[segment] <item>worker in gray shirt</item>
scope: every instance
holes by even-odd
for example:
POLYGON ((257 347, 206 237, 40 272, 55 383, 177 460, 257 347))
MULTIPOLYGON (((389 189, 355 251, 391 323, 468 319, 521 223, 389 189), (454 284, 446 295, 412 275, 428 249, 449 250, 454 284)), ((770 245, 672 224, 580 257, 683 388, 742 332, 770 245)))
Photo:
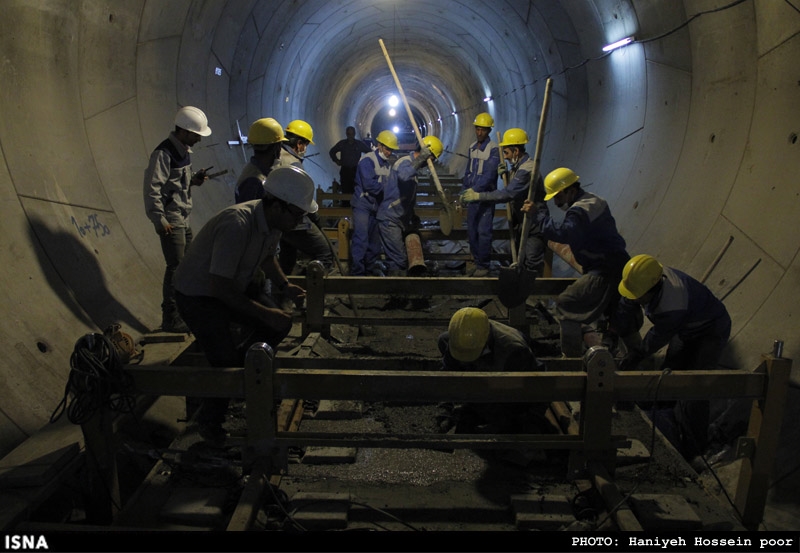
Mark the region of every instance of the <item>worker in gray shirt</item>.
POLYGON ((162 330, 168 332, 190 332, 179 316, 174 299, 173 278, 176 269, 183 258, 192 240, 193 235, 189 220, 192 208, 191 187, 201 185, 207 178, 206 169, 193 173, 191 165, 191 147, 212 132, 208 124, 206 116, 199 108, 188 106, 180 109, 176 114, 174 131, 154 149, 144 176, 143 196, 146 213, 160 238, 162 251, 166 262, 162 288, 162 330))

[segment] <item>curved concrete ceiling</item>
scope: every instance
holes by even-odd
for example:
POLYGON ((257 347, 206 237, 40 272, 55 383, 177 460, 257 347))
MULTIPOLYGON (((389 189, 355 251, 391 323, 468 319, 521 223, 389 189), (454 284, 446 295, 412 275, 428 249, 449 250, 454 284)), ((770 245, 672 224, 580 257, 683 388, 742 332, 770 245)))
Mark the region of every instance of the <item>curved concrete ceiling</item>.
MULTIPOLYGON (((5 0, 0 25, 0 191, 3 301, 0 415, 0 455, 45 424, 63 394, 73 345, 80 336, 118 321, 135 336, 159 326, 163 259, 157 238, 142 209, 141 179, 150 151, 169 133, 177 107, 194 104, 207 112, 214 133, 195 148, 194 164, 230 170, 224 181, 209 182, 194 194, 194 229, 232 201, 236 175, 245 162, 243 147, 231 145, 255 118, 305 119, 314 126, 318 155, 308 169, 324 188, 337 174, 326 153, 350 123, 365 134, 386 97, 397 92, 377 39, 385 42, 410 102, 451 152, 465 152, 473 137, 471 123, 478 111, 491 111, 498 130, 521 126, 535 137, 545 79, 554 78, 554 92, 544 145, 543 172, 564 164, 574 169, 591 190, 608 199, 632 254, 647 252, 706 281, 730 310, 735 325, 725 364, 751 370, 776 339, 786 340, 784 354, 793 359, 800 351, 798 248, 800 106, 797 102, 800 14, 792 2, 632 0, 499 0, 490 4, 461 0, 387 2, 372 0, 247 1, 243 0, 5 0), (601 53, 602 45, 633 34, 638 42, 607 55, 601 53)), ((449 154, 442 159, 456 175, 463 171, 463 158, 449 154)))

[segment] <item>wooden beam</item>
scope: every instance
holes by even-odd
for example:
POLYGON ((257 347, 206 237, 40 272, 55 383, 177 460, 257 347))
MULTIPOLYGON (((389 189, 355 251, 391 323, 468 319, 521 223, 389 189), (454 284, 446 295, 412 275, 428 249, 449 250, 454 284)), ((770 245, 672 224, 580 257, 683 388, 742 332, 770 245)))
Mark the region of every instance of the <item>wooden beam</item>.
MULTIPOLYGON (((499 285, 498 278, 428 277, 415 278, 401 277, 373 277, 329 276, 324 278, 324 293, 330 294, 376 295, 381 296, 393 295, 414 297, 439 295, 448 296, 476 296, 497 295, 499 285)), ((548 279, 535 279, 530 295, 554 296, 559 294, 571 284, 575 282, 576 278, 552 278, 548 279)))
POLYGON ((742 523, 750 530, 755 531, 762 521, 781 431, 792 362, 788 359, 765 356, 763 362, 755 371, 766 378, 767 382, 765 398, 753 401, 747 435, 755 441, 755 450, 753 457, 743 459, 740 471, 734 502, 742 518, 742 523))

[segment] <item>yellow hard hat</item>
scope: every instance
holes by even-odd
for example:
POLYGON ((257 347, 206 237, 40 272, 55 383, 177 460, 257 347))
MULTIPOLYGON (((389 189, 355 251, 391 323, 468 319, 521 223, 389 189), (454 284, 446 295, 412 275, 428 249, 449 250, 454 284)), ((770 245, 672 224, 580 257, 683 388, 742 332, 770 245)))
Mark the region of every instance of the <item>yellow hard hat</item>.
POLYGON ((489 113, 484 112, 477 115, 475 119, 473 124, 474 126, 485 127, 490 128, 494 126, 494 120, 489 113))
POLYGON ((528 144, 528 135, 522 128, 512 128, 504 132, 502 140, 499 146, 501 147, 528 144))
POLYGON ((301 120, 294 120, 288 124, 285 130, 298 136, 309 141, 310 144, 314 145, 313 138, 313 130, 311 126, 306 122, 301 120))
POLYGON ((551 171, 545 178, 544 183, 546 194, 544 199, 547 201, 551 199, 564 189, 579 181, 580 177, 571 170, 563 167, 551 171))
POLYGON ((396 136, 393 132, 386 130, 382 130, 375 139, 378 143, 382 144, 391 150, 398 150, 398 141, 396 136))
POLYGON ((481 308, 467 307, 458 310, 451 318, 448 329, 449 339, 449 351, 453 358, 460 362, 467 363, 475 361, 481 354, 488 340, 490 329, 488 316, 481 308))
POLYGON ((626 298, 634 300, 638 299, 645 295, 649 290, 659 282, 663 274, 663 266, 654 257, 644 254, 640 254, 630 259, 626 264, 622 272, 622 279, 618 286, 619 293, 626 298))
POLYGON ((443 150, 443 145, 440 139, 435 136, 430 135, 423 137, 423 144, 431 151, 435 158, 439 158, 443 150))
POLYGON ((282 127, 274 118, 262 118, 255 121, 250 127, 247 138, 247 142, 252 145, 267 145, 286 141, 282 127))

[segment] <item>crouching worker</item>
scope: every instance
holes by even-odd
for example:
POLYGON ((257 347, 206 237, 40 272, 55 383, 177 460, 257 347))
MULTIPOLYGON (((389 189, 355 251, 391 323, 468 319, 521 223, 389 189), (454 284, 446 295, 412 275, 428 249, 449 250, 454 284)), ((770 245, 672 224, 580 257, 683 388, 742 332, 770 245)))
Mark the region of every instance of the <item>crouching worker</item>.
MULTIPOLYGON (((210 219, 199 232, 175 275, 176 300, 180 314, 195 336, 212 367, 242 367, 247 349, 255 342, 267 342, 274 350, 288 334, 292 324, 291 314, 279 308, 263 291, 263 282, 253 282, 260 275, 266 275, 277 289, 301 305, 306 291, 288 281, 277 260, 278 246, 283 232, 295 228, 307 213, 314 213, 319 208, 314 200, 314 182, 299 166, 274 168, 266 178, 264 198, 229 206, 210 219), (237 339, 231 324, 239 324, 252 331, 244 343, 237 339)), ((198 418, 201 436, 212 443, 224 440, 225 432, 222 426, 228 405, 228 398, 208 398, 202 402, 198 418)))
MULTIPOLYGON (((470 307, 457 310, 449 322, 448 330, 438 337, 438 346, 442 356, 443 370, 466 371, 523 372, 545 370, 544 364, 537 360, 532 348, 533 341, 517 329, 490 319, 482 309, 470 307)), ((480 432, 510 431, 515 432, 530 432, 533 425, 539 430, 547 404, 484 404, 454 405, 450 403, 439 404, 440 411, 437 417, 437 423, 441 432, 448 432, 458 421, 480 432)))
MULTIPOLYGON (((663 364, 664 369, 679 370, 715 370, 731 333, 731 320, 723 303, 704 285, 690 276, 676 269, 664 266, 651 255, 635 255, 624 267, 618 289, 622 297, 618 307, 618 323, 626 326, 625 331, 638 331, 637 320, 643 308, 645 316, 654 324, 644 336, 641 347, 631 349, 619 364, 620 370, 634 370, 645 359, 651 356, 664 346, 668 346, 663 364)), ((663 422, 666 428, 665 434, 689 461, 704 453, 708 446, 709 404, 708 400, 694 401, 682 400, 676 402, 669 418, 663 422)))

